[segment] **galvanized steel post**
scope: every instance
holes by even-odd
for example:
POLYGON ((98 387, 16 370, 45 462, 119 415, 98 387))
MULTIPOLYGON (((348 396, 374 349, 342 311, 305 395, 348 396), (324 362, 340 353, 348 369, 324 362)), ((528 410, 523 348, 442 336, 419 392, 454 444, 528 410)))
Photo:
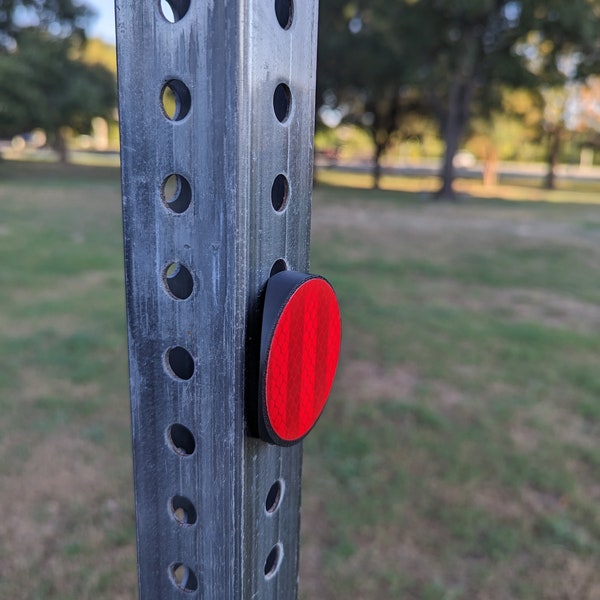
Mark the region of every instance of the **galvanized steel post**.
POLYGON ((302 446, 276 447, 248 435, 245 403, 256 393, 261 293, 270 274, 283 268, 307 272, 312 174, 317 0, 116 0, 124 230, 135 492, 140 596, 142 600, 191 596, 221 600, 251 598, 288 600, 297 596, 302 446))

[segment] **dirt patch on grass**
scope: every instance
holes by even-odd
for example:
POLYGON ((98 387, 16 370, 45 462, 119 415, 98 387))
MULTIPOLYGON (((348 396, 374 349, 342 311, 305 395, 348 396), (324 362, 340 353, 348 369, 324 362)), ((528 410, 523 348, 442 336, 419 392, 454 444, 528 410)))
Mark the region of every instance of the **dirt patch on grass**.
POLYGON ((473 598, 477 600, 512 600, 519 598, 550 600, 598 600, 600 596, 600 580, 598 576, 598 562, 592 557, 574 555, 562 548, 557 547, 546 552, 542 555, 523 554, 519 559, 501 563, 487 573, 483 587, 473 598), (526 580, 527 584, 518 585, 526 580))
POLYGON ((77 315, 72 314, 68 315, 59 315, 45 316, 39 315, 34 318, 22 319, 11 319, 7 317, 0 316, 0 328, 4 338, 22 338, 34 336, 40 333, 40 331, 53 331, 65 335, 72 335, 81 329, 82 325, 82 319, 77 315))
POLYGON ((451 306, 479 312, 499 315, 515 321, 524 322, 535 322, 550 327, 568 329, 583 333, 600 330, 600 306, 546 290, 515 288, 493 288, 479 285, 467 284, 452 280, 424 280, 419 282, 419 288, 422 295, 430 299, 431 305, 451 306))
POLYGON ((408 398, 420 379, 417 369, 410 365, 398 365, 391 369, 385 369, 373 362, 358 360, 352 360, 345 363, 339 376, 338 389, 346 398, 356 403, 375 402, 383 398, 408 398))
POLYGON ((81 440, 65 435, 50 437, 31 448, 31 454, 20 472, 4 478, 2 495, 0 494, 0 514, 5 516, 0 522, 0 537, 3 541, 3 559, 0 565, 0 578, 10 575, 13 580, 15 570, 26 573, 36 564, 41 564, 54 553, 65 533, 72 525, 73 513, 86 507, 90 498, 97 497, 107 491, 106 483, 91 460, 93 449, 81 440))
POLYGON ((51 287, 43 287, 33 295, 30 290, 16 289, 10 290, 11 302, 14 306, 27 307, 31 315, 26 318, 12 318, 8 315, 0 315, 0 329, 4 337, 11 338, 20 338, 33 336, 44 330, 49 331, 54 331, 63 335, 71 335, 80 330, 82 326, 82 316, 73 311, 69 312, 67 307, 76 305, 73 297, 85 296, 94 291, 105 287, 115 274, 105 271, 90 271, 76 276, 58 278, 51 287), (55 309, 48 314, 48 310, 43 303, 65 303, 64 313, 57 313, 55 309))
POLYGON ((584 333, 588 333, 592 330, 600 331, 600 306, 546 291, 539 290, 507 289, 500 292, 496 291, 492 296, 492 308, 510 311, 514 319, 522 321, 535 321, 551 327, 566 328, 584 333))
POLYGON ((316 241, 325 235, 329 241, 333 234, 342 234, 355 242, 345 244, 345 250, 352 255, 362 252, 371 256, 376 252, 395 253, 404 257, 413 256, 434 256, 439 262, 444 262, 444 254, 449 252, 452 257, 459 248, 462 253, 468 250, 478 251, 504 243, 547 243, 553 246, 567 246, 571 248, 584 248, 598 253, 599 236, 593 231, 583 229, 580 224, 567 218, 553 217, 539 211, 525 208, 500 208, 466 205, 429 204, 397 207, 388 203, 373 202, 368 204, 351 200, 345 203, 333 202, 323 202, 317 191, 313 208, 312 231, 316 241))
POLYGON ((3 476, 0 497, 0 510, 3 517, 0 521, 0 583, 0 588, 8 597, 97 598, 97 590, 105 590, 103 597, 134 598, 135 580, 134 537, 116 543, 114 538, 133 527, 128 498, 115 498, 115 482, 110 480, 107 455, 91 443, 83 440, 71 431, 63 431, 31 444, 28 457, 19 470, 3 476), (111 592, 112 583, 103 580, 108 572, 114 576, 116 588, 111 592), (15 586, 25 581, 22 596, 15 586))
MULTIPOLYGON (((299 596, 304 600, 311 600, 319 597, 324 598, 328 597, 329 591, 326 587, 326 581, 323 575, 325 560, 325 549, 333 543, 331 529, 326 514, 325 499, 322 494, 304 494, 302 506, 301 533, 300 575, 299 596)), ((308 466, 304 475, 310 477, 312 474, 308 466)))
POLYGON ((38 371, 32 368, 23 368, 21 371, 21 386, 19 392, 20 400, 27 402, 34 402, 42 398, 53 397, 69 399, 74 402, 83 401, 95 397, 99 392, 100 386, 98 382, 75 383, 66 379, 49 379, 46 375, 42 376, 38 371))
POLYGON ((446 382, 433 380, 422 375, 416 366, 409 364, 402 364, 385 368, 373 362, 361 360, 347 360, 343 364, 336 386, 339 394, 352 404, 357 405, 376 403, 384 399, 413 402, 425 394, 439 410, 445 413, 465 403, 466 398, 463 392, 446 382), (419 385, 426 385, 427 389, 419 390, 419 385))
POLYGON ((71 296, 79 294, 84 294, 94 289, 105 286, 108 281, 115 275, 109 271, 87 271, 72 277, 62 277, 56 280, 54 285, 43 289, 32 295, 30 291, 25 291, 16 289, 12 291, 12 298, 14 303, 23 305, 34 303, 65 300, 71 296))

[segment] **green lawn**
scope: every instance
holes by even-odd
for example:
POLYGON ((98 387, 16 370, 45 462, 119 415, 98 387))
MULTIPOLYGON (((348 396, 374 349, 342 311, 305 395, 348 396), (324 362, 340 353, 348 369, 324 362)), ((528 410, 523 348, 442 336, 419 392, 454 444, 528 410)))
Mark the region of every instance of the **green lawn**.
POLYGON ((0 306, 0 480, 0 597, 27 600, 101 598, 135 598, 136 576, 128 409, 119 176, 117 169, 61 168, 52 165, 5 163, 0 166, 0 256, 2 260, 0 306))
MULTIPOLYGON (((306 600, 334 599, 597 600, 600 596, 600 206, 600 187, 576 186, 549 194, 531 186, 510 185, 486 191, 476 183, 460 182, 463 199, 455 204, 430 203, 416 180, 391 179, 382 193, 361 189, 362 179, 327 175, 314 194, 312 270, 328 277, 338 291, 344 318, 343 352, 337 382, 322 420, 306 442, 300 596, 306 600)), ((0 165, 0 284, 0 511, 0 597, 28 600, 134 599, 136 585, 118 171, 106 168, 6 163, 0 165)))

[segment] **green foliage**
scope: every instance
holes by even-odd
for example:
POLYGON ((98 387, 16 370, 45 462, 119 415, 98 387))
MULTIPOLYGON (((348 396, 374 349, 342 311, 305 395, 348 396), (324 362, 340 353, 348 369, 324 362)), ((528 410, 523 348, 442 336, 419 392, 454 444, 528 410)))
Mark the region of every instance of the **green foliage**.
POLYGON ((84 3, 73 0, 0 0, 0 47, 5 51, 14 47, 17 35, 23 28, 21 24, 26 22, 44 31, 51 31, 56 35, 66 37, 74 34, 82 35, 87 24, 93 13, 84 3))
POLYGON ((375 0, 362 7, 346 0, 334 0, 322 4, 319 65, 320 87, 325 104, 339 104, 341 112, 371 128, 378 151, 385 150, 394 132, 400 129, 408 112, 415 110, 434 117, 447 147, 442 174, 443 180, 442 195, 452 195, 454 172, 452 161, 474 113, 486 119, 502 105, 502 90, 508 87, 538 89, 542 86, 555 85, 598 68, 598 45, 600 22, 594 3, 584 0, 569 2, 538 0, 401 0, 394 2, 375 0))
POLYGON ((48 134, 50 141, 59 152, 65 152, 63 130, 67 127, 81 133, 87 133, 90 129, 92 118, 99 116, 109 117, 114 109, 116 102, 115 79, 113 74, 99 63, 91 65, 72 57, 80 49, 75 38, 65 38, 53 36, 38 29, 28 29, 18 33, 16 50, 7 54, 0 54, 0 135, 9 136, 39 128, 44 129, 48 134))
POLYGON ((114 45, 106 43, 100 39, 94 38, 87 40, 80 53, 81 55, 81 60, 87 64, 92 65, 102 65, 116 76, 117 72, 116 55, 116 50, 114 45))
POLYGON ((422 119, 423 107, 419 95, 409 84, 415 80, 420 64, 416 61, 408 60, 419 33, 419 24, 409 20, 405 2, 384 4, 374 1, 363 7, 346 0, 334 0, 321 3, 318 69, 318 94, 327 108, 338 108, 340 117, 365 129, 371 137, 374 149, 375 188, 378 184, 380 158, 393 141, 394 133, 403 137, 420 136, 424 128, 422 119))
POLYGON ((544 99, 538 90, 521 87, 514 88, 505 86, 498 90, 498 105, 495 109, 490 106, 486 114, 476 114, 471 120, 467 131, 468 139, 466 147, 478 157, 485 160, 495 155, 500 160, 532 161, 544 159, 544 151, 541 145, 543 138, 544 99))

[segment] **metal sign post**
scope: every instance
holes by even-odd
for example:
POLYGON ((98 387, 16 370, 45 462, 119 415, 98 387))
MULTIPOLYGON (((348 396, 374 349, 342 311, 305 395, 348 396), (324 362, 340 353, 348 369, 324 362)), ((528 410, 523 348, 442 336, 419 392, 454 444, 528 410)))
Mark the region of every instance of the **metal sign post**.
POLYGON ((247 406, 257 392, 261 294, 270 274, 284 269, 307 272, 312 172, 317 0, 116 0, 125 258, 140 599, 189 597, 228 599, 254 598, 287 600, 297 596, 301 446, 277 447, 249 435, 247 406))

